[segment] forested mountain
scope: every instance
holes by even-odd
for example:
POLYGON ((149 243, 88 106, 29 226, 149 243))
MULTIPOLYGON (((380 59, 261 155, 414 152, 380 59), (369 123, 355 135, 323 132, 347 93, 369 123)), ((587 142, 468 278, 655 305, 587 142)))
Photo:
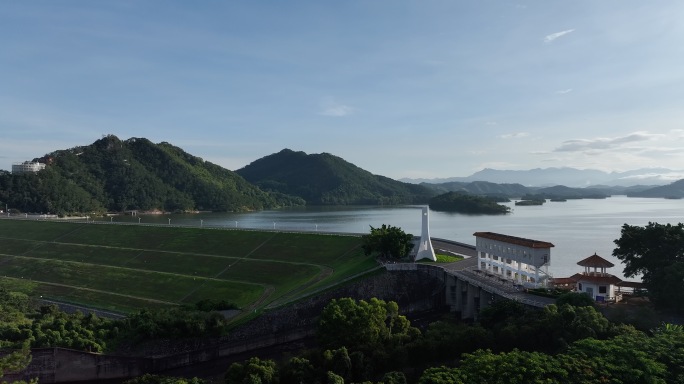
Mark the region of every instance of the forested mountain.
POLYGON ((684 179, 682 179, 668 185, 656 187, 642 191, 629 193, 627 195, 631 197, 643 197, 666 198, 684 198, 684 179))
POLYGON ((439 193, 450 192, 459 192, 482 196, 496 197, 517 198, 524 196, 533 196, 539 198, 561 198, 570 199, 593 198, 605 198, 611 195, 616 189, 611 187, 581 188, 573 188, 560 185, 545 188, 533 187, 526 187, 520 184, 500 184, 483 181, 476 181, 474 182, 449 182, 437 184, 422 183, 421 185, 439 192, 439 193))
POLYGON ((112 135, 108 135, 90 145, 55 151, 37 160, 48 164, 46 169, 35 174, 0 174, 0 201, 24 212, 47 212, 65 214, 104 211, 149 210, 181 211, 188 210, 241 211, 305 204, 303 200, 275 192, 264 192, 233 172, 189 154, 168 143, 155 144, 146 139, 133 138, 123 141, 112 135))
POLYGON ((593 198, 606 198, 611 195, 602 190, 594 188, 573 188, 561 185, 557 185, 552 187, 541 188, 531 192, 531 194, 538 197, 551 199, 556 198, 572 199, 593 198))
POLYGON ((455 181, 436 184, 424 183, 420 184, 424 186, 435 190, 441 193, 450 192, 464 192, 476 195, 494 196, 517 197, 531 193, 535 189, 526 187, 520 184, 499 184, 485 181, 463 182, 457 182, 455 181))
POLYGON ((277 153, 259 159, 236 171, 241 176, 265 190, 279 192, 304 198, 308 204, 325 205, 384 204, 401 204, 426 203, 430 197, 437 193, 423 186, 399 182, 386 177, 372 174, 340 158, 327 153, 309 154, 285 149, 277 153))

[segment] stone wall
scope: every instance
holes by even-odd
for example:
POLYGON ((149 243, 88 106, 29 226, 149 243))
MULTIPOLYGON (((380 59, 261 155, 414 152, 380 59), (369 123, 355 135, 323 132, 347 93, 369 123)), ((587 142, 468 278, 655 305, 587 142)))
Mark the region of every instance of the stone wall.
POLYGON ((374 297, 386 301, 396 301, 402 313, 407 313, 425 311, 443 307, 444 302, 439 300, 443 297, 444 285, 443 280, 422 270, 386 272, 300 301, 292 305, 265 313, 258 318, 232 332, 230 340, 248 339, 272 333, 277 333, 292 329, 315 326, 319 315, 330 300, 338 298, 350 297, 359 300, 368 300, 374 297))

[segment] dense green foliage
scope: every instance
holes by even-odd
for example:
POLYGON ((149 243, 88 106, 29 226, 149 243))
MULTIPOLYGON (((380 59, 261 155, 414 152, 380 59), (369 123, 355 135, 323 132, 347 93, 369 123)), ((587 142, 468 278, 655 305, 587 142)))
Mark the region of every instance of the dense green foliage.
POLYGON ((105 352, 114 344, 124 343, 129 344, 157 339, 175 339, 220 336, 226 332, 226 320, 219 312, 204 312, 186 308, 171 308, 156 310, 144 310, 119 320, 101 318, 93 314, 67 313, 60 310, 54 305, 35 307, 26 295, 0 288, 0 349, 8 348, 20 351, 0 359, 0 375, 3 369, 15 369, 27 363, 28 348, 59 347, 92 352, 105 352))
POLYGON ((213 337, 222 335, 226 328, 226 318, 217 312, 207 312, 190 310, 183 308, 165 308, 153 310, 143 310, 133 314, 116 323, 126 335, 127 340, 135 342, 157 339, 178 339, 192 337, 213 337))
POLYGON ((614 241, 617 247, 613 250, 613 255, 622 261, 625 266, 623 273, 627 277, 642 275, 642 280, 646 287, 650 298, 657 306, 684 313, 684 224, 680 223, 676 225, 649 222, 646 226, 633 226, 626 224, 622 226, 620 238, 614 241))
POLYGON ((5 373, 17 371, 24 368, 29 363, 31 359, 29 351, 30 343, 30 331, 26 328, 30 328, 31 320, 25 316, 28 309, 28 297, 23 294, 8 291, 4 288, 0 288, 0 348, 3 352, 8 349, 13 351, 0 354, 0 379, 5 373))
POLYGON ((413 246, 413 235, 406 233, 400 228, 389 225, 383 224, 378 228, 370 227, 370 233, 362 236, 362 246, 363 250, 366 255, 377 254, 381 257, 388 258, 404 259, 408 256, 413 246))
POLYGON ((460 323, 451 319, 432 323, 422 332, 411 326, 408 320, 402 321, 399 332, 389 331, 388 325, 396 321, 397 304, 373 299, 368 302, 349 299, 332 300, 322 313, 318 331, 321 348, 307 351, 280 364, 267 360, 254 359, 231 366, 226 375, 226 382, 235 383, 395 383, 445 384, 494 383, 558 383, 681 383, 684 378, 684 327, 665 325, 647 334, 628 326, 610 323, 591 306, 551 305, 542 310, 528 309, 515 302, 499 301, 482 311, 480 323, 473 324, 460 323))
POLYGON ((256 383, 261 384, 276 384, 279 382, 278 377, 278 373, 276 365, 272 360, 262 360, 254 356, 244 363, 232 363, 225 375, 225 380, 226 384, 252 384, 256 383))
POLYGON ((330 348, 338 348, 343 347, 370 352, 376 350, 380 345, 400 344, 417 335, 418 330, 410 327, 410 322, 398 312, 398 306, 396 302, 387 302, 373 298, 369 302, 362 300, 356 301, 350 298, 332 299, 324 309, 319 320, 318 337, 322 346, 330 348))
POLYGON ((397 181, 381 176, 372 174, 340 158, 327 153, 306 155, 308 154, 285 149, 278 153, 267 156, 253 162, 236 172, 247 180, 268 191, 274 191, 303 198, 308 204, 321 205, 342 205, 365 204, 382 205, 424 203, 436 193, 426 187, 397 181))
POLYGON ((167 143, 155 144, 146 139, 133 138, 123 141, 110 134, 91 145, 56 151, 45 156, 39 160, 48 164, 46 169, 35 174, 0 174, 0 201, 23 212, 55 213, 60 215, 109 211, 144 210, 185 211, 199 210, 230 211, 254 210, 304 204, 303 200, 278 193, 264 192, 233 172, 188 154, 179 148, 167 143))
POLYGON ((510 208, 499 204, 491 198, 468 194, 457 192, 450 192, 431 198, 429 202, 430 209, 437 211, 453 212, 475 214, 504 214, 509 212, 510 208))
POLYGON ((70 314, 60 311, 54 306, 43 306, 37 311, 31 310, 28 305, 28 298, 24 297, 20 299, 22 303, 20 307, 15 306, 18 297, 23 295, 16 293, 9 293, 4 290, 0 290, 0 299, 4 314, 3 320, 0 324, 0 347, 6 348, 45 347, 60 347, 97 352, 105 351, 107 341, 118 335, 118 330, 113 328, 108 320, 101 319, 94 315, 84 315, 80 313, 70 314))

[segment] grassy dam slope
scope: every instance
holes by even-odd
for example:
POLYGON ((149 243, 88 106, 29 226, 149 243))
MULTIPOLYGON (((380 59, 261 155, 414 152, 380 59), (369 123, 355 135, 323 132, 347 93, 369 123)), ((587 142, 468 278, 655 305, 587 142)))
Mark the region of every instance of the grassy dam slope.
POLYGON ((220 299, 232 302, 244 309, 256 309, 275 302, 285 302, 375 268, 374 259, 363 255, 360 237, 336 235, 162 226, 106 224, 1 219, 0 224, 0 284, 44 298, 120 312, 129 312, 143 308, 194 303, 203 299, 220 299))

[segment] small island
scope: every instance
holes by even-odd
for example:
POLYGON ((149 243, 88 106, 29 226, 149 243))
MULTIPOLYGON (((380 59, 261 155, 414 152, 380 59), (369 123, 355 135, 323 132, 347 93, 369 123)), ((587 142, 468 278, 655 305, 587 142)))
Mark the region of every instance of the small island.
POLYGON ((529 200, 524 200, 516 201, 514 204, 517 206, 538 206, 542 205, 547 201, 544 199, 531 199, 529 200))
POLYGON ((505 214, 510 212, 510 208, 506 206, 497 203, 494 199, 486 197, 457 192, 449 192, 430 199, 429 204, 430 209, 437 211, 476 214, 505 214))

